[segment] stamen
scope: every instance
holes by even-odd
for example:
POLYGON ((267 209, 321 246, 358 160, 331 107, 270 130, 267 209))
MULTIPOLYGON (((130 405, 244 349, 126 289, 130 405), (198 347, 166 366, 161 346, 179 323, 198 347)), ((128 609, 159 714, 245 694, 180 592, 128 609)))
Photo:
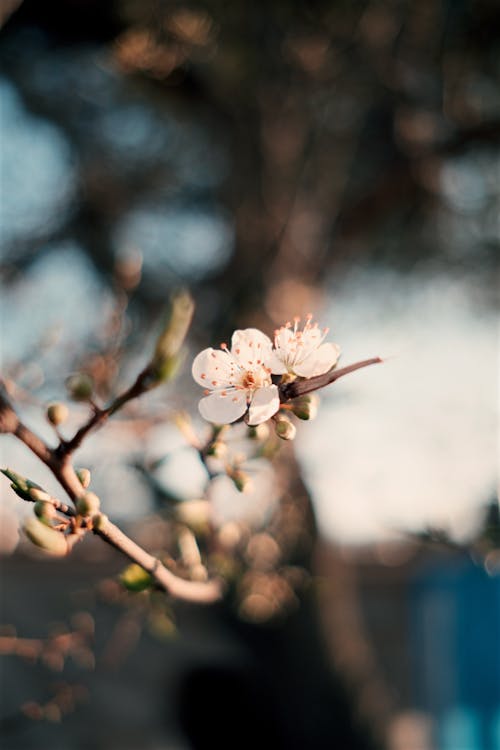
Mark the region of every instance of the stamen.
POLYGON ((227 343, 223 342, 220 344, 220 348, 223 350, 227 350, 228 346, 227 347, 227 343))

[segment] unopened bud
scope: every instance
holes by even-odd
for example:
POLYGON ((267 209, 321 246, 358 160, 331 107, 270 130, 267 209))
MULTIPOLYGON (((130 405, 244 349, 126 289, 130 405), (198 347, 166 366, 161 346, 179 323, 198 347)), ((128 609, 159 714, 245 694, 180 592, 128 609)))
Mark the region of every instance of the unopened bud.
POLYGON ((24 530, 27 536, 34 545, 56 556, 62 556, 67 554, 68 548, 67 542, 65 536, 60 532, 50 527, 43 523, 35 517, 31 517, 24 523, 24 530))
POLYGON ((314 393, 310 393, 299 397, 292 401, 292 411, 299 419, 306 420, 310 420, 315 418, 317 414, 319 403, 319 397, 314 393))
POLYGON ((45 522, 49 522, 56 517, 56 510, 54 505, 50 502, 43 500, 37 500, 34 505, 34 512, 37 517, 41 520, 45 522))
POLYGON ((76 504, 76 509, 79 515, 86 516, 95 514, 99 511, 100 505, 100 499, 94 492, 88 492, 83 495, 77 499, 76 504))
POLYGON ((253 488, 253 484, 251 479, 247 473, 240 469, 233 469, 228 474, 232 480, 235 486, 239 492, 248 492, 253 488))
POLYGON ((102 513, 98 513, 92 516, 92 525, 94 530, 99 531, 103 531, 108 523, 109 521, 108 516, 102 513))
POLYGON ((269 427, 267 423, 264 422, 260 424, 255 426, 249 426, 248 431, 248 438, 259 441, 264 441, 268 439, 270 432, 269 427))
POLYGON ((152 582, 152 578, 150 574, 137 564, 133 563, 125 568, 120 575, 120 582, 130 591, 139 592, 149 588, 152 582))
POLYGON ((151 371, 155 382, 169 380, 175 375, 181 362, 180 353, 190 325, 194 310, 194 303, 188 292, 183 291, 178 293, 172 298, 170 311, 168 319, 157 341, 151 365, 151 371))
POLYGON ((48 493, 41 489, 37 487, 31 487, 29 490, 29 494, 32 499, 36 501, 48 501, 51 497, 48 493))
POLYGON ((217 459, 222 459, 226 456, 227 452, 227 446, 224 442, 220 440, 216 440, 209 445, 207 451, 207 455, 217 459))
POLYGON ((207 531, 211 518, 211 505, 209 501, 200 499, 201 500, 190 500, 179 503, 176 507, 176 515, 179 520, 187 525, 191 528, 198 534, 207 531))
POLYGON ((80 482, 85 489, 89 487, 91 480, 91 472, 86 468, 80 468, 75 471, 80 482))
POLYGON ((47 408, 46 416, 48 420, 52 425, 57 426, 65 422, 68 417, 69 413, 68 407, 62 403, 51 403, 47 408))
POLYGON ((286 440, 293 440, 296 435, 296 428, 293 424, 289 419, 289 418, 283 415, 278 415, 275 419, 275 429, 276 433, 281 439, 286 440))
POLYGON ((84 373, 75 373, 66 379, 65 384, 68 392, 71 398, 76 401, 88 401, 92 395, 93 391, 93 381, 91 377, 84 373))

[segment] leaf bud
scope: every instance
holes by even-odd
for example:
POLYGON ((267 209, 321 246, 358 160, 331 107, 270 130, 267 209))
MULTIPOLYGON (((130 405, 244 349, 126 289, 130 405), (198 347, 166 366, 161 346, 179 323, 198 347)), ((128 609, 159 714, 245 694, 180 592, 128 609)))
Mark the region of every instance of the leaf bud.
POLYGON ((87 401, 91 398, 93 391, 93 381, 91 377, 85 373, 76 373, 71 375, 66 379, 65 383, 68 393, 73 400, 78 401, 87 401))
POLYGON ((43 523, 35 517, 31 517, 24 523, 24 531, 26 535, 34 545, 56 556, 62 556, 67 554, 68 548, 67 542, 65 536, 60 532, 50 527, 43 523))
POLYGON ((281 439, 286 440, 293 440, 296 435, 296 428, 287 416, 279 414, 275 418, 275 429, 276 433, 281 439))
POLYGON ((95 514, 99 511, 100 507, 100 499, 95 493, 91 492, 87 492, 76 500, 76 509, 79 515, 86 516, 95 514))
POLYGON ((91 480, 91 472, 86 468, 80 468, 75 471, 80 482, 85 489, 89 487, 91 480))
POLYGON ((180 355, 183 344, 190 326, 194 310, 194 303, 188 291, 180 291, 172 297, 168 318, 157 340, 154 354, 150 364, 150 368, 154 383, 172 379, 176 373, 181 362, 180 355))
POLYGON ((153 579, 149 573, 136 563, 132 563, 123 570, 120 576, 120 581, 127 590, 135 592, 140 592, 150 587, 153 579))
POLYGON ((317 414, 319 403, 319 398, 314 392, 309 394, 305 394, 293 400, 291 404, 293 413, 301 420, 311 420, 315 418, 317 414))
POLYGON ((46 415, 48 420, 52 425, 57 426, 65 422, 68 417, 69 413, 68 407, 62 403, 58 402, 50 404, 47 408, 46 415))
POLYGON ((0 469, 0 471, 12 481, 12 487, 15 491, 19 491, 27 493, 29 489, 28 479, 8 468, 0 469))

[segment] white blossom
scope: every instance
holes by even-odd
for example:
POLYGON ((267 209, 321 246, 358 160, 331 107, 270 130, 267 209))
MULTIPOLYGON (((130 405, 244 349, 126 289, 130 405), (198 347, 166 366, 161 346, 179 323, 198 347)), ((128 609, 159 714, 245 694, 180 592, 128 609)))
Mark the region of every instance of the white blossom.
POLYGON ((300 321, 298 317, 294 318, 294 324, 288 323, 275 331, 274 347, 269 365, 273 374, 291 374, 308 378, 323 374, 331 369, 336 363, 340 354, 340 348, 335 343, 322 343, 329 329, 320 329, 317 323, 312 323, 312 315, 308 315, 303 329, 299 330, 298 326, 300 321))
POLYGON ((192 367, 192 375, 196 382, 204 387, 206 396, 199 401, 199 411, 206 420, 218 424, 226 424, 236 421, 248 411, 248 425, 257 425, 270 419, 279 410, 280 404, 278 387, 272 384, 270 362, 272 358, 272 344, 269 338, 256 328, 235 331, 231 340, 231 351, 224 343, 219 350, 208 348, 199 353, 194 360, 192 367))

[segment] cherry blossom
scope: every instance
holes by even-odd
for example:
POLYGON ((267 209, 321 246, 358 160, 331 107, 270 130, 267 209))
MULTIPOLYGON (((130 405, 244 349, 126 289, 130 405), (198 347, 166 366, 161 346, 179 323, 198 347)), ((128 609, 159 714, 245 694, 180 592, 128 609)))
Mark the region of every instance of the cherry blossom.
POLYGON ((303 330, 298 329, 300 318, 294 318, 294 324, 288 323, 275 331, 274 347, 269 365, 273 374, 291 374, 308 378, 323 374, 331 369, 336 363, 340 354, 340 348, 335 343, 322 343, 328 332, 328 328, 321 330, 316 323, 312 323, 312 315, 308 315, 303 330))
POLYGON ((232 337, 230 352, 226 344, 222 344, 219 350, 208 348, 199 353, 194 360, 192 367, 192 375, 196 382, 205 387, 206 396, 199 401, 199 411, 206 420, 218 424, 226 424, 236 421, 248 411, 248 425, 257 425, 270 419, 280 408, 279 392, 277 386, 272 384, 270 362, 272 355, 272 344, 269 338, 256 328, 235 331, 232 337))

